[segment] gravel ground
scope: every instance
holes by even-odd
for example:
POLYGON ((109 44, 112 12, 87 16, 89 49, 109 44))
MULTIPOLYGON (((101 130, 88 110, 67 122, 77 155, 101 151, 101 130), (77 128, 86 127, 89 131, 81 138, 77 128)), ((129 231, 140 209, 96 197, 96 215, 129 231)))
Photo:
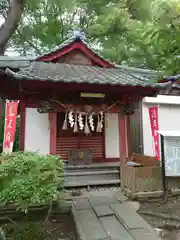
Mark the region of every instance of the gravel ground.
POLYGON ((79 191, 83 193, 83 192, 87 192, 102 191, 121 191, 120 187, 112 186, 103 187, 101 186, 97 187, 99 186, 94 186, 96 187, 92 187, 76 188, 77 189, 73 188, 68 188, 64 191, 69 192, 79 191))
POLYGON ((141 202, 141 206, 138 212, 151 226, 153 226, 156 231, 161 238, 161 239, 166 240, 180 240, 180 197, 175 197, 177 198, 169 198, 165 203, 161 200, 141 202))

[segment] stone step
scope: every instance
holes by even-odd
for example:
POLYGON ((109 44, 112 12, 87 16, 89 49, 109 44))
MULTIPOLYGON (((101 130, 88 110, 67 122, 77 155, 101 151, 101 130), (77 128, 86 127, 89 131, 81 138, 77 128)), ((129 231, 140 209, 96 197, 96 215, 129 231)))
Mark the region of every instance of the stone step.
POLYGON ((76 181, 74 182, 69 182, 65 180, 64 187, 67 188, 81 187, 92 186, 101 186, 116 185, 120 185, 120 179, 115 179, 117 180, 92 180, 88 182, 87 181, 83 182, 76 181))

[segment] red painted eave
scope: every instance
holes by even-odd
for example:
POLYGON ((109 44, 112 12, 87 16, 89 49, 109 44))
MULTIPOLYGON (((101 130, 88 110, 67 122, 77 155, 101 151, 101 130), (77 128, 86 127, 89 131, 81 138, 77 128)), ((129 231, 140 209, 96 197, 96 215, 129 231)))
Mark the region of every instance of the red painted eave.
POLYGON ((53 61, 61 57, 62 57, 67 54, 74 50, 78 50, 77 49, 84 53, 87 57, 91 59, 93 62, 102 67, 111 68, 115 68, 115 64, 112 63, 106 60, 105 60, 99 56, 89 48, 86 44, 79 40, 80 41, 75 41, 64 47, 65 48, 58 49, 55 51, 49 53, 43 56, 37 58, 36 61, 41 61, 48 62, 53 61))

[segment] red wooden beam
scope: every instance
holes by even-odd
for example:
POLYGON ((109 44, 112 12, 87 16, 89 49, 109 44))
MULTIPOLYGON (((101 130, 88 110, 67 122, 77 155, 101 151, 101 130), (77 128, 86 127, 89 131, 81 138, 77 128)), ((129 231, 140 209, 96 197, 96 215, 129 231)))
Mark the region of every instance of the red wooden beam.
POLYGON ((85 44, 81 41, 76 41, 61 49, 59 49, 55 51, 38 58, 37 57, 37 61, 43 61, 48 62, 53 61, 62 57, 70 52, 71 52, 76 49, 80 50, 82 52, 90 59, 98 65, 102 67, 110 68, 114 68, 115 66, 115 65, 103 59, 96 54, 89 48, 88 48, 86 44, 85 44))
POLYGON ((79 83, 70 83, 60 82, 42 81, 34 80, 32 83, 32 80, 26 80, 21 82, 22 87, 26 90, 30 89, 35 91, 36 90, 45 89, 43 90, 49 89, 47 90, 51 89, 53 91, 55 90, 61 92, 73 92, 78 91, 82 92, 103 93, 118 93, 120 92, 125 94, 129 96, 133 93, 140 96, 144 96, 148 94, 153 94, 159 91, 158 90, 157 88, 148 87, 136 86, 131 86, 127 85, 127 86, 120 85, 100 84, 79 83))

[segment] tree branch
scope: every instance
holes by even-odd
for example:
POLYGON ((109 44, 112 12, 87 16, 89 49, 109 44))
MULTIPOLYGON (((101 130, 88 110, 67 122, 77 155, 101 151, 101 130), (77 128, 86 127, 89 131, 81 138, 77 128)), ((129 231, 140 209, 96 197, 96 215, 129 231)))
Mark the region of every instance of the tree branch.
POLYGON ((52 206, 53 208, 52 204, 52 200, 49 205, 49 207, 46 218, 44 222, 47 223, 49 221, 52 211, 52 206))
POLYGON ((24 39, 24 41, 28 43, 30 47, 31 47, 35 50, 38 55, 41 55, 42 54, 38 47, 36 46, 35 45, 31 39, 25 39, 25 38, 17 28, 17 33, 18 33, 20 37, 24 39))

